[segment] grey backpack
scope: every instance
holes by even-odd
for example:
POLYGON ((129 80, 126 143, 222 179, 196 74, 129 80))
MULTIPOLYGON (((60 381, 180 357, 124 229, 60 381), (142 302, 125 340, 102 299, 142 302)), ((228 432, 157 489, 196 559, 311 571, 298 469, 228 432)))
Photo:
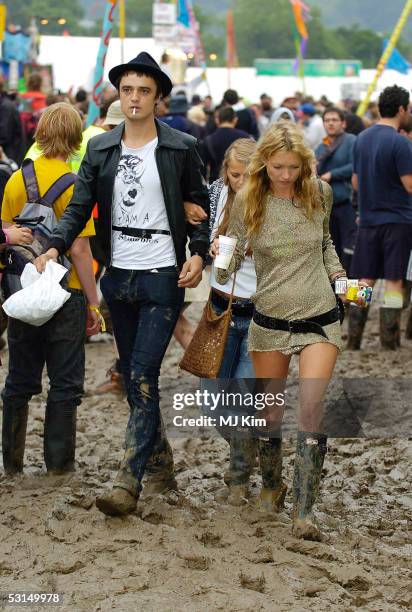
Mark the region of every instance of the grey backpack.
MULTIPOLYGON (((27 202, 24 206, 19 216, 13 218, 13 222, 21 226, 30 228, 33 236, 33 242, 29 245, 7 245, 5 252, 5 278, 4 290, 6 297, 21 289, 20 277, 26 264, 33 261, 46 250, 49 241, 58 221, 53 208, 55 202, 76 180, 76 175, 70 172, 63 175, 57 179, 42 197, 40 193, 32 159, 25 159, 22 165, 22 171, 27 197, 27 202)), ((67 257, 63 256, 59 262, 69 269, 71 265, 67 257)))

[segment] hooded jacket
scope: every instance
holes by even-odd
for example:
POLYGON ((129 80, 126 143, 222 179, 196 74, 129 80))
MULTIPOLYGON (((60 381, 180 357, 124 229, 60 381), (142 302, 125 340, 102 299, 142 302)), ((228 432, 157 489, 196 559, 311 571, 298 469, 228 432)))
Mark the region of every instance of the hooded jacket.
MULTIPOLYGON (((199 204, 209 216, 209 199, 207 187, 202 177, 202 162, 197 151, 197 142, 195 138, 177 131, 155 119, 158 138, 155 156, 161 184, 178 267, 182 266, 186 258, 185 251, 187 238, 190 238, 189 249, 192 255, 196 253, 205 258, 209 247, 208 219, 195 226, 186 223, 183 201, 188 201, 199 204)), ((124 129, 124 122, 111 131, 94 137, 89 141, 84 159, 81 164, 72 199, 60 220, 48 244, 48 248, 56 248, 60 254, 65 253, 86 224, 92 213, 93 207, 97 201, 99 216, 99 233, 107 267, 111 264, 112 250, 112 205, 115 179, 121 152, 121 145, 124 129)))

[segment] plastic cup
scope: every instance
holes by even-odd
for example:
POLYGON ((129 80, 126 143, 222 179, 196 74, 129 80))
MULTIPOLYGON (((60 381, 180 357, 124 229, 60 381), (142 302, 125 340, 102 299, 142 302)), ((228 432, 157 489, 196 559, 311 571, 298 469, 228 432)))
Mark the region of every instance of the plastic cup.
POLYGON ((215 267, 222 269, 227 270, 229 266, 236 247, 237 239, 221 235, 219 235, 219 255, 216 256, 215 261, 215 267))

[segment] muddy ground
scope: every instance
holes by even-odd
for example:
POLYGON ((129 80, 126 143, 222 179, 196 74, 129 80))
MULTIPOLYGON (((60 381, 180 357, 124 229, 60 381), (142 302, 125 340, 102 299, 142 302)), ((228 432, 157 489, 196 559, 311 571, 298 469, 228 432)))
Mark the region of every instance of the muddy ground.
MULTIPOLYGON (((64 604, 60 609, 90 612, 111 610, 128 611, 258 611, 348 610, 391 611, 412 609, 411 477, 412 445, 405 439, 330 439, 321 495, 316 513, 325 535, 322 543, 301 542, 290 534, 290 490, 294 453, 294 442, 285 439, 285 477, 289 487, 285 513, 273 518, 260 514, 255 504, 260 486, 258 473, 254 476, 250 504, 237 509, 226 504, 223 477, 228 455, 225 441, 211 436, 171 440, 175 454, 179 492, 151 498, 143 497, 136 513, 126 518, 106 518, 94 506, 95 495, 109 487, 121 457, 123 436, 129 410, 125 401, 114 395, 85 397, 78 418, 77 472, 66 479, 46 476, 42 459, 42 437, 45 394, 32 400, 23 478, 7 479, 0 471, 0 591, 64 592, 64 604)), ((375 313, 368 325, 364 350, 358 353, 344 352, 337 367, 337 376, 412 378, 412 342, 403 341, 402 349, 396 353, 380 352, 375 313)), ((103 378, 115 355, 112 343, 87 344, 87 389, 89 393, 103 378)), ((162 370, 173 390, 186 390, 189 380, 176 368, 182 351, 173 340, 162 370)), ((189 313, 198 318, 201 306, 193 304, 189 313)), ((0 373, 4 378, 6 362, 0 373)))

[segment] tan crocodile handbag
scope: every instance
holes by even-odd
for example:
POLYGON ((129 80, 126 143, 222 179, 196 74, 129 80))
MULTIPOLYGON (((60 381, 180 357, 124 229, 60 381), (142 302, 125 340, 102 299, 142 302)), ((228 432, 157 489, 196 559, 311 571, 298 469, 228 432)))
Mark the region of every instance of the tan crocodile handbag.
POLYGON ((212 304, 212 290, 210 293, 200 321, 196 329, 193 337, 180 363, 180 368, 196 376, 203 378, 217 378, 221 365, 226 344, 229 328, 231 321, 231 309, 235 284, 236 274, 235 273, 233 281, 232 289, 227 310, 219 315, 215 314, 212 304))

